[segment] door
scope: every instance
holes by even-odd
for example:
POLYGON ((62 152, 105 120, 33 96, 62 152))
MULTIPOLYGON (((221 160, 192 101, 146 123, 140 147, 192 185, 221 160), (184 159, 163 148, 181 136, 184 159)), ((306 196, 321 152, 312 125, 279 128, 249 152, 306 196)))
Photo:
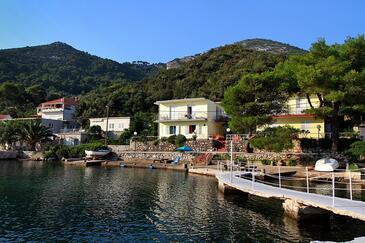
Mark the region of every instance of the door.
POLYGON ((176 120, 177 118, 177 114, 176 107, 174 106, 170 106, 169 109, 170 115, 169 113, 169 118, 172 120, 176 120))

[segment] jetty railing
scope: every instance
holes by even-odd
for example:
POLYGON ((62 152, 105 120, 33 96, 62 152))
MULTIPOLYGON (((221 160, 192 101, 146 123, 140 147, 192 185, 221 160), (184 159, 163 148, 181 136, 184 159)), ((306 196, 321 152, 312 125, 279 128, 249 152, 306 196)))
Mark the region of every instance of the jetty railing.
MULTIPOLYGON (((328 193, 321 193, 322 190, 318 190, 318 183, 328 184, 329 188, 320 188, 330 192, 332 199, 332 206, 335 207, 336 192, 341 191, 346 191, 349 193, 344 197, 356 201, 353 197, 354 191, 359 192, 365 191, 365 184, 362 180, 354 179, 353 178, 355 172, 359 178, 365 176, 365 169, 351 169, 353 170, 337 169, 335 171, 324 173, 319 173, 314 176, 310 176, 308 167, 305 167, 305 175, 300 177, 296 176, 287 176, 283 175, 282 168, 280 165, 276 166, 276 170, 266 174, 265 170, 258 170, 256 165, 252 164, 243 167, 242 164, 229 161, 217 162, 217 170, 221 172, 230 172, 230 183, 234 182, 234 180, 247 179, 252 180, 251 189, 255 191, 255 184, 260 183, 281 188, 289 189, 314 194, 328 195, 328 193), (303 185, 296 185, 284 184, 287 182, 301 182, 303 185), (336 181, 336 178, 348 178, 348 182, 342 181, 336 181), (263 180, 266 178, 277 180, 277 182, 263 180), (346 185, 346 188, 335 186, 337 185, 346 185), (317 183, 314 187, 311 183, 317 183), (355 186, 361 188, 353 188, 355 186)), ((303 169, 303 167, 293 166, 284 166, 287 168, 297 168, 303 169)))

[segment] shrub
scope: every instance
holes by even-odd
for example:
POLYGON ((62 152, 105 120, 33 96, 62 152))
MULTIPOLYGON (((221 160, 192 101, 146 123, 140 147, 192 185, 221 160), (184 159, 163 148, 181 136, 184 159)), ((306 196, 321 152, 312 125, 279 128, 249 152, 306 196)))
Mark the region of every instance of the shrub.
POLYGON ((268 151, 276 152, 280 152, 284 150, 292 149, 294 145, 293 143, 293 139, 298 138, 299 130, 289 126, 279 127, 281 126, 272 128, 270 127, 258 133, 255 137, 250 140, 250 144, 255 148, 268 151))
POLYGON ((161 137, 160 141, 161 139, 161 142, 167 142, 168 139, 165 137, 161 137))
POLYGON ((185 136, 181 134, 180 134, 176 136, 175 143, 176 147, 180 147, 184 145, 186 141, 187 140, 185 136))
POLYGON ((348 170, 351 171, 355 171, 359 169, 357 168, 359 168, 357 164, 353 163, 350 163, 348 166, 348 170))
POLYGON ((65 145, 58 145, 50 146, 48 150, 45 154, 45 158, 57 157, 58 159, 74 157, 83 157, 87 154, 85 154, 85 150, 93 150, 108 149, 102 143, 98 142, 93 142, 95 143, 90 143, 78 145, 77 146, 69 147, 65 145))
POLYGON ((261 161, 262 165, 271 165, 272 160, 271 162, 271 160, 263 159, 261 161))
POLYGON ((365 156, 365 142, 361 141, 358 141, 351 144, 349 149, 346 152, 347 155, 351 157, 351 159, 357 161, 361 159, 361 158, 365 156))
POLYGON ((288 166, 296 166, 297 165, 297 161, 293 159, 288 160, 286 163, 288 166))
POLYGON ((153 145, 155 146, 159 145, 160 141, 161 140, 157 139, 153 141, 153 145))
POLYGON ((167 142, 171 144, 174 144, 175 146, 176 140, 176 135, 171 135, 171 136, 167 138, 167 142))
POLYGON ((119 143, 124 145, 128 145, 130 142, 130 140, 132 136, 132 132, 128 129, 124 130, 121 134, 119 138, 119 143))
MULTIPOLYGON (((314 152, 318 150, 317 145, 321 151, 330 151, 331 149, 332 143, 331 139, 325 138, 320 138, 317 142, 317 139, 311 138, 303 138, 300 140, 301 148, 305 151, 310 151, 314 152)), ((340 138, 339 140, 338 147, 339 151, 345 151, 350 148, 351 144, 357 141, 358 141, 358 139, 352 138, 340 138)))

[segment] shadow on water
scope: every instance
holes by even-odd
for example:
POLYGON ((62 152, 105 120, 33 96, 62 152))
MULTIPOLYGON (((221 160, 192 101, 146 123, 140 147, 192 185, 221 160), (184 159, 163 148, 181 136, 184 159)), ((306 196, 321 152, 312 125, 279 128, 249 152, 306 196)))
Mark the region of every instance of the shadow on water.
POLYGON ((251 195, 248 196, 244 193, 237 193, 235 194, 222 195, 229 202, 236 205, 238 207, 249 210, 276 225, 281 225, 284 231, 290 233, 290 235, 296 235, 305 240, 310 239, 324 241, 338 241, 336 242, 350 241, 365 235, 365 222, 360 220, 353 219, 349 217, 339 216, 334 214, 330 214, 329 217, 314 220, 298 221, 290 217, 286 216, 282 207, 282 200, 263 198, 251 195))
POLYGON ((86 168, 64 167, 59 164, 46 164, 39 162, 0 161, 0 241, 149 241, 172 242, 189 241, 236 242, 307 242, 311 240, 349 240, 365 234, 364 223, 348 219, 334 217, 330 222, 313 222, 301 224, 284 216, 280 201, 239 194, 235 195, 224 195, 218 191, 215 178, 173 171, 124 168, 86 168))

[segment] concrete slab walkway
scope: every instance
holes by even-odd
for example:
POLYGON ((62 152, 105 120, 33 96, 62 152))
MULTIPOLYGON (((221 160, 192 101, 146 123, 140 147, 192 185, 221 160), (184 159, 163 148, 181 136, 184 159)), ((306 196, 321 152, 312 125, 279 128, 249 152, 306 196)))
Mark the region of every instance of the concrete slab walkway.
POLYGON ((296 200, 296 201, 305 205, 324 209, 339 215, 347 216, 365 221, 365 202, 361 201, 356 201, 348 199, 335 197, 333 207, 333 197, 319 194, 302 192, 268 185, 258 182, 253 182, 250 180, 238 177, 241 172, 233 172, 232 181, 231 180, 230 172, 222 172, 215 175, 219 182, 250 194, 267 198, 288 199, 296 200))

